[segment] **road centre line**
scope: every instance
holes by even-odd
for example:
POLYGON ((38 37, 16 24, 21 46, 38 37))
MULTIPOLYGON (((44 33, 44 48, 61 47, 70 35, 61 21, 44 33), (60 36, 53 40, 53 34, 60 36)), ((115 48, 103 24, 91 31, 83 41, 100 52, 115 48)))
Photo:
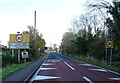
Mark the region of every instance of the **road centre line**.
POLYGON ((61 61, 62 59, 56 55, 61 61))
POLYGON ((86 81, 90 83, 95 83, 93 82, 89 79, 87 77, 83 77, 86 81))
POLYGON ((65 64, 73 70, 75 70, 73 67, 68 64, 69 63, 64 62, 65 64))
POLYGON ((61 57, 60 60, 62 60, 61 57))

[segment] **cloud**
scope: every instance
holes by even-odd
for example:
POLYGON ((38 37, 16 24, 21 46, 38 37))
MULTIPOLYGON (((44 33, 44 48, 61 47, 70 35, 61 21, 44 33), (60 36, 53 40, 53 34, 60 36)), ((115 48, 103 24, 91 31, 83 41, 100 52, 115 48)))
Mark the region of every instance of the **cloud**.
POLYGON ((6 11, 3 10, 3 8, 1 12, 3 12, 2 14, 0 13, 0 20, 1 24, 0 25, 2 28, 2 30, 0 30, 0 35, 3 35, 4 33, 4 38, 1 38, 2 42, 7 45, 7 41, 9 40, 9 34, 13 34, 17 32, 18 31, 22 32, 23 30, 27 30, 27 26, 29 25, 33 25, 34 23, 34 12, 36 9, 37 13, 37 29, 43 34, 43 38, 45 38, 48 46, 50 42, 58 44, 62 43, 61 42, 62 37, 64 32, 66 32, 70 24, 70 22, 75 15, 80 15, 78 14, 83 13, 83 7, 80 6, 83 0, 2 0, 2 1, 0 0, 1 3, 3 1, 10 4, 6 6, 6 4, 2 6, 6 7, 6 11), (19 6, 13 5, 17 3, 18 3, 20 2, 19 6), (11 3, 13 4, 11 8, 11 4, 11 3), (14 12, 13 10, 14 8, 14 12))

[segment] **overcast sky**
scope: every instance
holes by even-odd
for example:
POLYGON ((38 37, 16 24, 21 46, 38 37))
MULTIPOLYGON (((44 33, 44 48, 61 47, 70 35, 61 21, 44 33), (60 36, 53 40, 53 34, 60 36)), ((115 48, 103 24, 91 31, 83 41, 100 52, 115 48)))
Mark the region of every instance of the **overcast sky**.
POLYGON ((19 31, 22 32, 26 30, 28 30, 27 27, 29 25, 34 25, 34 12, 36 9, 37 15, 37 27, 36 27, 39 31, 39 32, 43 34, 43 38, 44 38, 46 42, 46 46, 50 46, 50 43, 60 45, 63 34, 64 33, 67 31, 70 26, 70 23, 75 16, 78 16, 86 11, 85 8, 85 4, 86 0, 0 0, 0 42, 1 40, 2 44, 7 45, 7 43, 9 40, 9 34, 15 34, 19 31))

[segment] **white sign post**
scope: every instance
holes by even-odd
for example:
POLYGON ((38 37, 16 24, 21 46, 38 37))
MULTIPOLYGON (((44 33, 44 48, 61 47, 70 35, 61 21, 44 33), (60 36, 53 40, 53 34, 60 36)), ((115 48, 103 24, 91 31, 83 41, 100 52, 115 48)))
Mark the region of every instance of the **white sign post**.
POLYGON ((20 49, 18 49, 18 63, 20 63, 20 49))
POLYGON ((12 49, 12 57, 14 57, 14 49, 12 49))
POLYGON ((26 58, 30 57, 28 55, 28 53, 25 49, 23 53, 22 51, 22 58, 24 58, 24 62, 26 63, 26 58))

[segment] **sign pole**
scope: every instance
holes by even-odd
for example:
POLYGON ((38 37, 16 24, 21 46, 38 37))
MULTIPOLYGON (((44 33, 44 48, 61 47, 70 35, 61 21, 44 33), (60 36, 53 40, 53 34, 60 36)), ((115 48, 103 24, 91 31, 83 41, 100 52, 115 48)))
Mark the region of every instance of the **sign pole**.
POLYGON ((107 66, 107 47, 106 50, 106 54, 105 63, 107 66))
MULTIPOLYGON (((26 58, 24 58, 24 63, 26 63, 26 58)), ((24 51, 26 52, 26 48, 24 51)))
POLYGON ((24 63, 26 63, 26 57, 24 60, 24 63))
POLYGON ((111 47, 110 58, 110 65, 112 65, 112 49, 111 47))
POLYGON ((106 40, 106 62, 111 65, 112 64, 112 48, 114 47, 114 43, 112 39, 106 40), (109 57, 107 57, 107 51, 109 52, 110 56, 109 57), (108 60, 109 62, 107 62, 108 60), (107 49, 109 49, 107 50, 107 49), (107 59, 107 58, 109 58, 107 59))
POLYGON ((12 57, 14 57, 14 49, 12 49, 12 57))
POLYGON ((18 63, 20 63, 20 49, 18 49, 18 63))

